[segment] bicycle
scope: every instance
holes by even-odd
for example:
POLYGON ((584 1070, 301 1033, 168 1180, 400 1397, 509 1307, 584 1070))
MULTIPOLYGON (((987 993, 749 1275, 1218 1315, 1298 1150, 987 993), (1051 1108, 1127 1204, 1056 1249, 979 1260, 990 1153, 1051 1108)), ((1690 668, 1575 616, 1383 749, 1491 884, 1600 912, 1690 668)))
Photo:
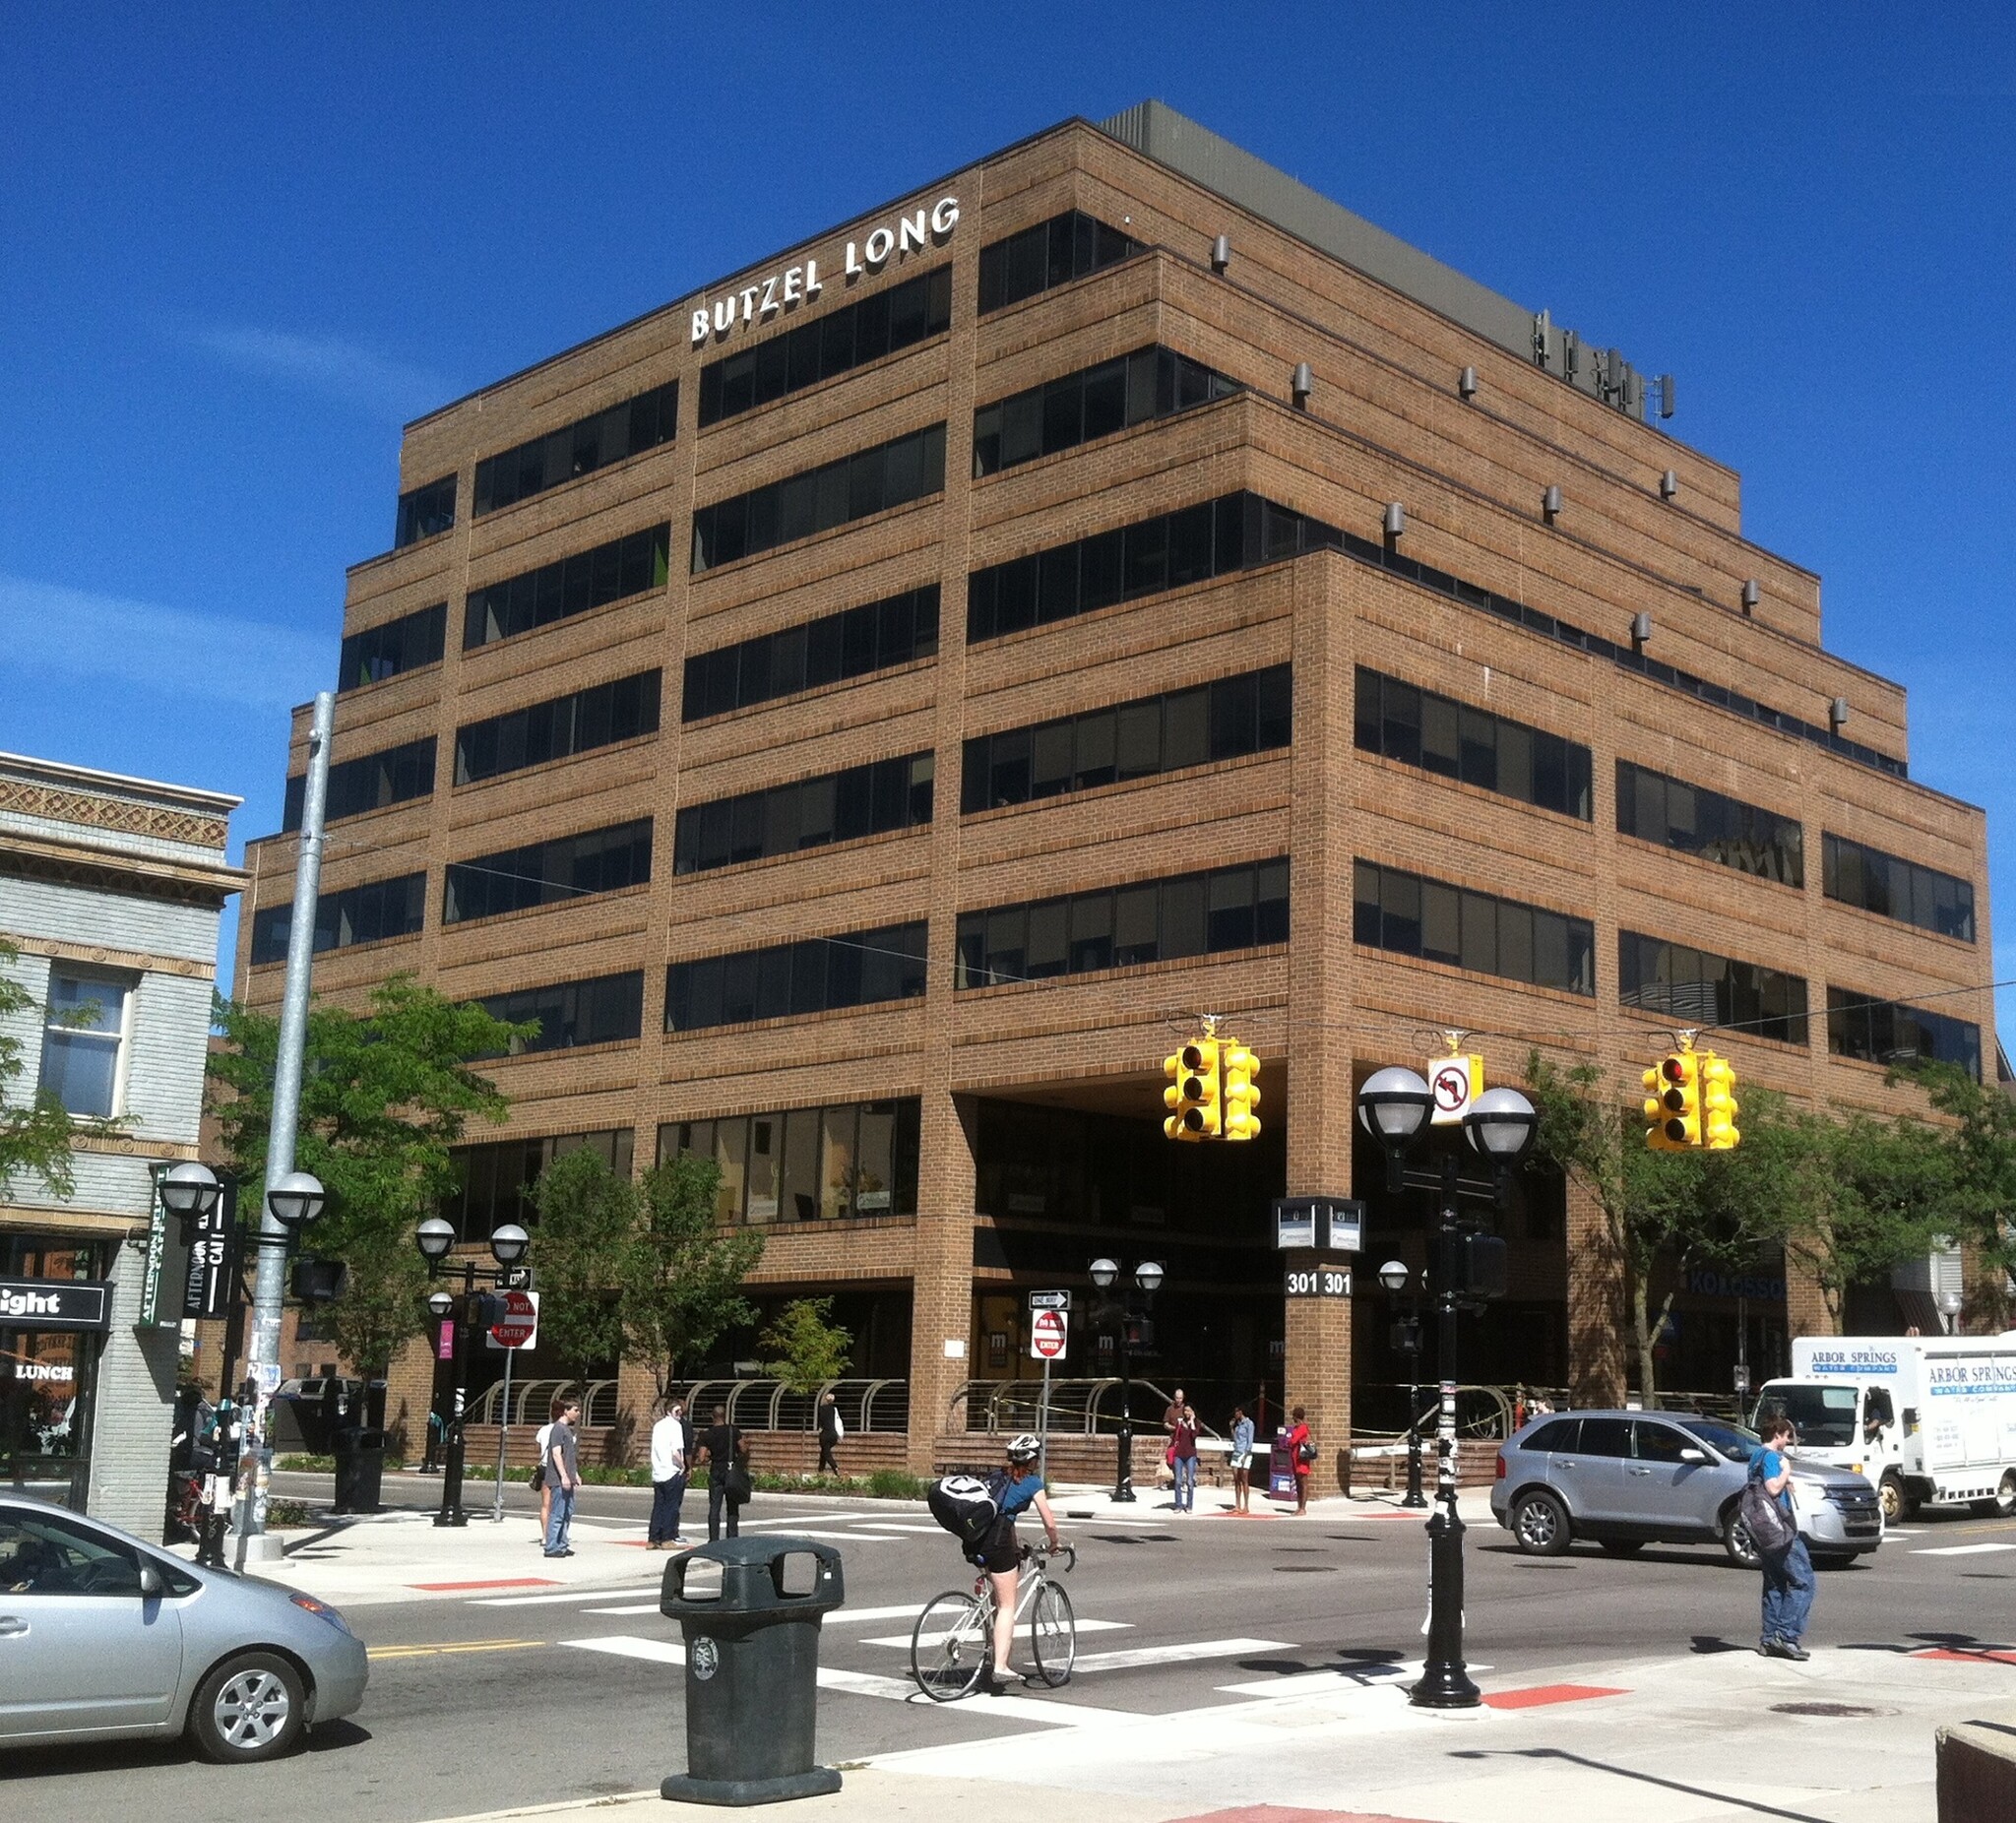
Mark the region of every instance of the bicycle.
MULTIPOLYGON (((991 1666, 996 1602, 990 1578, 981 1573, 971 1591, 946 1591, 925 1605, 914 1627, 911 1650, 912 1674, 920 1692, 934 1702, 949 1702, 972 1693, 991 1666)), ((1027 1616, 1038 1673, 1045 1685, 1055 1689, 1069 1680, 1075 1663, 1077 1636, 1075 1613, 1067 1591, 1047 1573, 1051 1559, 1063 1557, 1066 1571, 1075 1567, 1076 1549, 1068 1544, 1050 1547, 1024 1544, 1018 1556, 1025 1573, 1014 1619, 1018 1628, 1027 1616)))

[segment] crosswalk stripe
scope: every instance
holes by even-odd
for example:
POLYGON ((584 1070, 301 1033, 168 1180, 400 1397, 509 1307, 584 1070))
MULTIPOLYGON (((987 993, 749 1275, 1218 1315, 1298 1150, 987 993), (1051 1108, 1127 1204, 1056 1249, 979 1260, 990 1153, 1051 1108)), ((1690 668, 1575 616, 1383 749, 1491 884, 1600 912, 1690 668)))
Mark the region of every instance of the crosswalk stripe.
POLYGON ((1139 1648, 1080 1656, 1075 1661, 1074 1673, 1116 1669, 1236 1656, 1248 1653, 1293 1650, 1292 1643, 1264 1639, 1233 1638, 1139 1648))
POLYGON ((914 1524, 885 1521, 863 1522, 863 1531, 888 1532, 909 1535, 934 1536, 942 1534, 945 1530, 934 1523, 926 1524, 914 1524))
POLYGON ((2016 1543, 1984 1542, 1970 1545, 1923 1547, 1915 1550, 1908 1554, 1951 1556, 1991 1553, 2016 1550, 2016 1543))
POLYGON ((567 1647, 637 1659, 660 1664, 683 1666, 685 1662, 683 1647, 675 1642, 648 1639, 636 1636, 610 1635, 560 1642, 567 1647))

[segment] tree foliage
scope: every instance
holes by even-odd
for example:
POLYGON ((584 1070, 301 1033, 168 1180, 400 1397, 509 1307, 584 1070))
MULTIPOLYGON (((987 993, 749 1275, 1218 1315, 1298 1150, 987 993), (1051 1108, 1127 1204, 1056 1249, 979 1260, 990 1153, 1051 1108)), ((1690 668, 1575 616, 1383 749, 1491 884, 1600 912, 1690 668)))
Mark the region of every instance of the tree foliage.
POLYGON ((583 1150, 554 1161, 534 1190, 540 1222, 534 1248, 542 1292, 541 1329, 563 1365, 578 1378, 621 1352, 650 1366, 662 1400, 679 1375, 728 1330, 755 1317, 739 1287, 762 1254, 763 1236, 751 1228, 719 1226, 715 1215, 721 1173, 714 1163, 685 1157, 653 1169, 639 1183, 616 1174, 598 1155, 583 1150))
POLYGON ((1979 1266, 1966 1315, 1975 1328, 1993 1332, 2007 1328, 2016 1317, 2007 1284, 2016 1271, 2016 1103, 1998 1084, 1980 1081, 1951 1064, 1917 1064, 1894 1070, 1890 1080, 1912 1079, 1923 1089, 1930 1107, 1948 1123, 1940 1132, 1950 1170, 1944 1201, 1942 1232, 1973 1250, 1979 1266))
POLYGON ((682 1156, 647 1173, 640 1190, 641 1220, 625 1264, 621 1310, 628 1354, 650 1364, 661 1399, 665 1398, 681 1369, 699 1359, 730 1328, 753 1321, 755 1311, 739 1291, 742 1282, 761 1258, 764 1242, 761 1232, 747 1227, 720 1227, 715 1219, 721 1171, 715 1163, 682 1156))
POLYGON ((71 1144, 78 1130, 95 1131, 107 1123, 76 1121, 54 1095, 43 1090, 26 1101, 10 1101, 9 1089, 27 1070, 23 1039, 8 1028, 26 1024, 25 1016, 33 1015, 39 1028, 41 1008, 25 986, 9 972, 20 960, 19 947, 0 937, 0 1191, 22 1174, 37 1178, 50 1195, 69 1196, 74 1186, 71 1163, 71 1144))
POLYGON ((784 1306, 760 1338, 763 1370, 794 1392, 807 1393, 847 1372, 852 1339, 850 1331, 831 1322, 832 1298, 796 1299, 784 1306))
MULTIPOLYGON (((500 1122, 509 1108, 504 1095, 470 1066, 536 1029, 500 1022, 476 1005, 455 1003, 408 975, 395 975, 375 989, 364 1012, 319 1002, 310 1007, 305 1041, 295 1166, 320 1178, 330 1196, 325 1213, 304 1239, 316 1254, 346 1263, 348 1282, 332 1310, 334 1339, 344 1356, 364 1370, 381 1368, 404 1341, 421 1330, 424 1266, 411 1239, 415 1224, 458 1186, 451 1153, 472 1120, 500 1122)), ((209 1057, 210 1100, 231 1167, 241 1178, 240 1208, 249 1213, 261 1209, 279 1034, 278 1017, 219 998, 214 1016, 225 1039, 209 1057)))

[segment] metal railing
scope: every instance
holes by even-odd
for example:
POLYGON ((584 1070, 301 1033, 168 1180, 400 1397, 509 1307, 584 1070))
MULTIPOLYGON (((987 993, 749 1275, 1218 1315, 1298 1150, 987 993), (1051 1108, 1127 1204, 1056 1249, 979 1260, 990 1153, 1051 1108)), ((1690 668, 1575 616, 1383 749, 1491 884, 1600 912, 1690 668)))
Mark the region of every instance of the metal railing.
MULTIPOLYGON (((583 1400, 582 1424, 587 1427, 615 1425, 618 1417, 618 1381, 610 1378, 582 1382, 572 1379, 540 1379, 514 1383, 511 1389, 511 1411, 501 1418, 506 1424, 537 1427, 548 1422, 554 1398, 579 1395, 583 1400)), ((471 1422, 486 1425, 498 1424, 504 1389, 501 1381, 488 1388, 471 1407, 471 1422)))
POLYGON ((907 1432, 909 1425, 909 1392, 907 1379, 853 1377, 829 1380, 809 1392, 792 1390, 777 1379, 761 1378, 701 1380, 677 1385, 671 1390, 685 1400, 688 1419, 701 1426, 710 1421, 715 1406, 724 1407, 728 1422, 756 1430, 811 1431, 815 1428, 818 1406, 830 1392, 849 1435, 907 1432))
MULTIPOLYGON (((1050 1380, 1046 1426, 1043 1422, 1043 1382, 1040 1380, 970 1380, 962 1385, 949 1401, 946 1431, 994 1434, 1046 1429, 1051 1436, 1115 1434, 1120 1429, 1119 1378, 1108 1376, 1050 1380)), ((1169 1392, 1155 1382, 1138 1377, 1129 1381, 1135 1431, 1160 1429, 1162 1412, 1170 1404, 1169 1392)), ((1216 1438, 1222 1433, 1200 1420, 1200 1435, 1216 1438)))

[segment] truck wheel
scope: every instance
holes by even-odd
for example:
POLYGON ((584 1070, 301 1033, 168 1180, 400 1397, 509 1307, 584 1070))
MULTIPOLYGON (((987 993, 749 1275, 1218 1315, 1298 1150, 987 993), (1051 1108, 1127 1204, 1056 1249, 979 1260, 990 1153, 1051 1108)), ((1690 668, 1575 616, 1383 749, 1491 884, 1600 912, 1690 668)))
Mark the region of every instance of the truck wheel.
POLYGON ((1521 1495, 1510 1510, 1511 1529, 1523 1552, 1530 1555, 1552 1556, 1566 1552, 1572 1534, 1568 1515, 1557 1498, 1545 1491, 1532 1490, 1521 1495))
POLYGON ((1906 1486, 1901 1476, 1892 1470, 1884 1475, 1879 1485, 1879 1500, 1885 1526, 1891 1526, 1907 1522, 1917 1514, 1919 1503, 1906 1486))
POLYGON ((1992 1502, 1992 1510, 1997 1516, 2006 1518, 2016 1516, 2016 1468, 2004 1473, 1992 1502))

